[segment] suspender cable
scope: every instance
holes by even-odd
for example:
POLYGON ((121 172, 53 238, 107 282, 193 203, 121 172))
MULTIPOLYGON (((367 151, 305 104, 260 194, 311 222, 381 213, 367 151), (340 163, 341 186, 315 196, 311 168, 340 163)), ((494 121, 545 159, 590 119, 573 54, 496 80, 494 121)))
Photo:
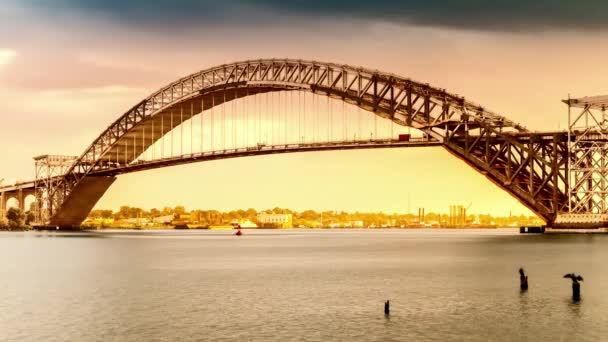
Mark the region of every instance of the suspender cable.
POLYGON ((171 116, 170 120, 171 124, 170 128, 171 130, 171 143, 170 147, 171 157, 173 157, 173 148, 174 136, 173 115, 173 111, 171 111, 171 116))
POLYGON ((277 127, 279 123, 277 118, 280 114, 278 107, 279 94, 275 92, 273 92, 272 97, 272 113, 273 127, 272 134, 273 138, 272 140, 274 145, 278 144, 279 138, 279 131, 277 127))
POLYGON ((391 118, 390 122, 391 128, 391 134, 389 139, 393 139, 394 135, 394 123, 392 115, 391 118))
POLYGON ((125 138, 125 142, 124 159, 124 163, 125 167, 127 165, 128 153, 128 142, 125 138))
POLYGON ((288 127, 288 123, 289 117, 287 112, 288 94, 287 92, 283 92, 283 107, 282 105, 283 118, 284 118, 282 122, 283 126, 283 131, 284 136, 283 143, 287 145, 288 127))
POLYGON ((152 137, 150 137, 150 146, 152 146, 152 160, 154 160, 156 156, 156 144, 154 144, 154 120, 152 120, 152 137))
POLYGON ((319 106, 319 102, 316 95, 314 93, 313 96, 313 111, 314 111, 316 115, 316 120, 313 115, 313 142, 317 142, 317 140, 320 135, 320 121, 319 106))
POLYGON ((281 142, 281 124, 282 120, 281 101, 281 93, 280 91, 276 93, 276 104, 275 108, 276 114, 276 120, 277 124, 276 129, 276 135, 275 144, 280 144, 281 142))
POLYGON ((195 102, 191 101, 190 116, 189 115, 190 126, 190 153, 192 156, 193 152, 193 113, 194 109, 193 107, 194 103, 195 102))
POLYGON ((377 139, 377 115, 374 111, 373 113, 374 119, 374 139, 377 139))
POLYGON ((254 97, 254 104, 255 112, 254 114, 257 119, 256 121, 255 119, 255 134, 257 141, 256 140, 256 145, 262 142, 262 133, 261 120, 262 122, 261 113, 261 104, 263 100, 261 95, 262 94, 258 95, 260 93, 255 93, 253 99, 254 97))
POLYGON ((327 140, 328 142, 331 141, 331 136, 332 132, 331 132, 333 124, 333 118, 332 107, 331 109, 329 94, 327 94, 327 105, 328 115, 327 140))
POLYGON ((359 105, 357 105, 357 109, 358 125, 358 139, 362 140, 360 139, 362 138, 361 135, 362 135, 361 130, 361 109, 359 105))
POLYGON ((162 115, 161 118, 161 159, 164 159, 164 147, 165 143, 164 139, 165 135, 164 128, 164 115, 162 115))
POLYGON ((261 113, 260 109, 258 105, 258 96, 262 96, 260 95, 254 94, 253 97, 254 107, 255 113, 253 114, 257 116, 257 120, 254 119, 254 125, 255 131, 256 143, 260 143, 261 141, 261 113))
POLYGON ((183 156, 183 122, 184 124, 183 115, 183 105, 180 105, 180 156, 183 156))
POLYGON ((275 94, 270 92, 269 97, 270 100, 269 105, 269 116, 271 124, 270 127, 270 132, 269 137, 271 146, 273 144, 275 139, 274 132, 274 100, 275 94))
MULTIPOLYGON (((306 93, 304 93, 303 98, 304 96, 303 107, 303 119, 304 133, 305 134, 301 135, 302 143, 306 142, 304 137, 306 134, 306 114, 307 116, 306 109, 306 93)), ((298 93, 302 94, 302 90, 298 93)))
POLYGON ((269 98, 270 94, 266 93, 264 97, 265 99, 264 111, 265 131, 265 135, 264 142, 265 144, 269 144, 269 110, 268 112, 269 106, 269 98))
POLYGON ((226 97, 226 93, 224 90, 223 94, 222 113, 222 139, 223 141, 222 146, 222 150, 226 150, 226 122, 225 117, 226 97))
POLYGON ((232 116, 233 142, 233 148, 237 149, 236 148, 236 121, 238 113, 236 112, 237 108, 236 106, 237 92, 235 87, 234 97, 232 105, 232 116))
POLYGON ((246 117, 245 122, 245 128, 246 132, 245 137, 245 146, 249 146, 249 106, 250 108, 249 103, 252 101, 249 97, 249 92, 247 87, 246 91, 246 95, 245 100, 246 98, 245 107, 246 105, 245 112, 246 117))
POLYGON ((203 123, 204 115, 203 117, 204 107, 204 98, 202 95, 201 99, 201 103, 200 122, 200 151, 198 151, 202 154, 204 149, 203 140, 204 122, 203 123))
POLYGON ((287 113, 284 107, 287 100, 286 98, 287 94, 286 92, 279 92, 279 123, 283 125, 283 135, 284 135, 282 140, 279 141, 282 143, 286 143, 287 139, 287 113), (283 106, 281 106, 281 99, 283 103, 283 106))
POLYGON ((346 141, 348 140, 348 124, 346 120, 345 108, 345 104, 344 100, 345 100, 343 97, 342 102, 342 118, 344 127, 343 136, 344 136, 343 140, 346 141))
POLYGON ((298 141, 302 140, 301 139, 301 112, 302 108, 301 99, 301 91, 298 91, 298 141))
POLYGON ((272 138, 274 137, 273 132, 274 125, 273 121, 274 117, 272 109, 274 107, 272 106, 273 100, 273 94, 271 91, 269 94, 268 92, 267 104, 268 108, 266 109, 268 114, 267 115, 268 121, 269 119, 268 138, 268 145, 272 145, 274 139, 272 138))
POLYGON ((143 158, 147 158, 147 157, 144 152, 146 152, 145 147, 145 122, 142 126, 142 152, 143 158))
MULTIPOLYGON (((285 138, 284 143, 287 144, 288 142, 288 109, 287 111, 289 101, 287 99, 288 92, 285 92, 284 105, 284 118, 285 116, 284 124, 285 138)), ((291 92, 289 95, 291 96, 291 92)))
POLYGON ((214 119, 214 111, 215 107, 214 102, 215 96, 216 95, 212 94, 212 98, 211 117, 211 151, 215 151, 214 146, 215 146, 214 135, 215 128, 214 119))

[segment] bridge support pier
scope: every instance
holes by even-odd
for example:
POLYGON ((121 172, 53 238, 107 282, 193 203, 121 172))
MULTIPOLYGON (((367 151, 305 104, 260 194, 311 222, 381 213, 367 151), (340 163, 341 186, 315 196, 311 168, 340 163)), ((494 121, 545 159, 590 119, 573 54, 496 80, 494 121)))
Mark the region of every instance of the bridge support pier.
POLYGON ((85 219, 94 206, 116 179, 116 177, 110 176, 87 176, 75 187, 59 209, 52 217, 48 225, 51 227, 57 227, 63 230, 75 230, 80 229, 80 225, 85 219))
POLYGON ((18 207, 21 212, 24 212, 25 210, 24 198, 24 194, 22 189, 19 189, 17 193, 17 195, 18 207))
POLYGON ((547 228, 546 232, 551 233, 604 233, 608 232, 608 214, 600 214, 586 213, 574 214, 565 213, 561 214, 558 214, 556 219, 547 228))

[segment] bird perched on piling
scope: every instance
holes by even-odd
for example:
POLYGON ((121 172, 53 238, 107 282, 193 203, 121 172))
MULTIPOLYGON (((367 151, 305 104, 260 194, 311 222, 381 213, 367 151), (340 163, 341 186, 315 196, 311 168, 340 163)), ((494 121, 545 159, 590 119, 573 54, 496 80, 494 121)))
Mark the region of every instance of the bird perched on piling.
POLYGON ((580 299, 580 285, 579 281, 583 281, 583 277, 574 273, 571 273, 564 275, 564 278, 570 278, 572 281, 572 296, 574 301, 579 301, 580 299))
POLYGON ((526 291, 528 288, 528 277, 526 276, 524 271, 523 268, 521 268, 519 269, 520 279, 520 288, 522 291, 526 291))
POLYGON ((583 277, 574 273, 570 273, 565 275, 564 274, 564 278, 570 278, 573 282, 574 283, 578 283, 578 281, 583 281, 583 277))

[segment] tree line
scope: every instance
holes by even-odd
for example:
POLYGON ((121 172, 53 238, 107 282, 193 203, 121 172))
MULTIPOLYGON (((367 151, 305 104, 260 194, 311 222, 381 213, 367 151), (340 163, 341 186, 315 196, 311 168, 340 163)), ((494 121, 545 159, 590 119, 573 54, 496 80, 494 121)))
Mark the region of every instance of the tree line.
POLYGON ((0 216, 0 229, 18 229, 27 228, 32 221, 34 221, 34 213, 31 211, 22 212, 24 211, 14 207, 10 207, 6 212, 4 220, 0 216))
MULTIPOLYGON (((303 226, 312 227, 321 223, 325 226, 329 226, 333 224, 342 225, 346 223, 361 222, 365 227, 373 226, 380 227, 384 225, 398 226, 410 224, 418 221, 418 216, 414 214, 409 214, 374 212, 317 211, 313 210, 297 211, 278 207, 260 211, 252 208, 227 211, 209 210, 197 210, 187 211, 184 206, 168 207, 146 210, 141 208, 126 206, 121 206, 118 211, 106 210, 93 210, 88 217, 94 219, 111 219, 118 220, 140 218, 153 219, 157 217, 172 215, 176 217, 188 216, 194 222, 204 225, 228 224, 231 222, 248 220, 252 222, 257 222, 257 215, 261 212, 280 214, 291 214, 294 227, 303 226)), ((495 216, 488 214, 473 215, 469 214, 466 218, 467 223, 475 222, 483 226, 507 226, 513 224, 526 225, 543 224, 536 216, 519 215, 515 216, 495 216)), ((449 222, 449 214, 430 212, 423 217, 424 222, 449 222)))

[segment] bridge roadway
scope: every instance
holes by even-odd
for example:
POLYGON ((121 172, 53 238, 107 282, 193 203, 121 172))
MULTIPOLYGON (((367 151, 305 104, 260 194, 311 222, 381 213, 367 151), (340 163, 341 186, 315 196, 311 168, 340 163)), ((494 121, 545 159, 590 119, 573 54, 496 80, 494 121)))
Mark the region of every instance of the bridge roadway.
POLYGON ((361 141, 338 141, 315 143, 303 143, 268 145, 260 144, 257 146, 232 149, 220 150, 189 154, 166 158, 151 160, 138 160, 132 163, 125 165, 120 165, 118 162, 108 168, 103 166, 100 170, 93 170, 89 175, 102 176, 110 176, 176 165, 205 161, 261 155, 277 154, 303 152, 362 149, 392 148, 442 146, 441 142, 431 138, 412 138, 408 141, 403 141, 387 139, 377 139, 361 141))
MULTIPOLYGON (((107 176, 111 177, 122 174, 135 172, 176 165, 205 161, 261 155, 321 151, 365 149, 392 148, 442 146, 441 142, 431 138, 417 138, 413 137, 408 141, 402 141, 391 139, 377 139, 362 141, 338 141, 315 143, 304 143, 269 145, 259 144, 257 146, 240 148, 210 151, 183 155, 153 160, 140 160, 124 165, 117 163, 112 163, 91 172, 89 176, 107 176)), ((7 202, 12 198, 16 199, 21 210, 26 210, 23 203, 26 196, 35 195, 35 181, 27 181, 10 185, 0 186, 0 219, 7 209, 7 202)))

